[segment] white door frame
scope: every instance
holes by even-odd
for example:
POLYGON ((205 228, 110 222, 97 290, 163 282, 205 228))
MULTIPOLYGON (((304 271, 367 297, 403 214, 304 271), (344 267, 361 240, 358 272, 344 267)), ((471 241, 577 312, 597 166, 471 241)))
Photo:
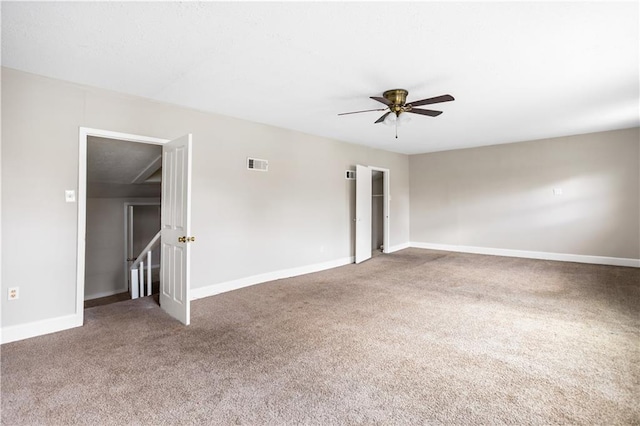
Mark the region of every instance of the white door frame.
POLYGON ((86 226, 87 172, 87 151, 88 137, 92 136, 109 139, 121 140, 131 142, 162 145, 170 141, 167 139, 163 139, 98 129, 83 127, 79 127, 79 156, 77 201, 78 205, 77 250, 76 303, 75 322, 78 326, 83 324, 84 314, 85 267, 86 245, 86 226))
POLYGON ((130 245, 132 244, 132 235, 129 234, 129 229, 132 228, 132 217, 129 216, 129 208, 136 206, 161 206, 160 202, 130 201, 132 202, 124 202, 124 256, 123 260, 124 266, 124 282, 127 283, 127 287, 130 292, 130 282, 131 275, 129 269, 130 265, 127 260, 129 253, 132 257, 135 254, 129 252, 130 245))
MULTIPOLYGON (((363 168, 368 171, 379 171, 383 173, 383 249, 383 253, 390 253, 390 218, 391 214, 390 209, 390 201, 391 197, 390 190, 390 169, 373 166, 365 166, 357 165, 358 169, 363 168)), ((357 248, 364 246, 364 241, 358 239, 363 237, 358 231, 358 224, 362 218, 356 217, 354 220, 356 221, 355 246, 354 260, 356 264, 371 258, 371 233, 368 234, 369 236, 367 243, 367 254, 366 258, 359 257, 358 254, 362 254, 362 250, 357 248)), ((371 184, 368 187, 368 194, 362 194, 370 203, 372 197, 371 184)), ((358 210, 357 203, 358 205, 358 175, 356 175, 356 210, 358 210)), ((372 217, 368 218, 369 227, 370 229, 372 217)), ((372 211, 368 214, 372 216, 372 211)), ((367 173, 368 177, 372 174, 367 173)))
POLYGON ((383 247, 384 245, 383 253, 389 253, 390 251, 389 231, 390 215, 390 170, 386 168, 382 168, 374 166, 368 166, 372 170, 383 172, 383 247))

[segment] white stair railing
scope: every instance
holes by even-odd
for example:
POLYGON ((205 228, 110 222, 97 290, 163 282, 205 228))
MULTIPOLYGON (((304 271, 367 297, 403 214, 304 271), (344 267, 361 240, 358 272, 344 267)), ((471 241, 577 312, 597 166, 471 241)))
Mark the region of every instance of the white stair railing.
POLYGON ((152 251, 159 246, 161 232, 159 231, 139 254, 136 259, 130 267, 131 287, 131 298, 134 299, 145 296, 145 271, 146 273, 146 296, 152 295, 152 251))

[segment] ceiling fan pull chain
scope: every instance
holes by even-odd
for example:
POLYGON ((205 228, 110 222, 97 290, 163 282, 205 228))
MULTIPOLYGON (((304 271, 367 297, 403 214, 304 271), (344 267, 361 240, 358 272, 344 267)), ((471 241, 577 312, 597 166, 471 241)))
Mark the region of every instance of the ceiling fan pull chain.
POLYGON ((395 136, 396 140, 398 137, 397 133, 398 129, 398 121, 396 118, 395 125, 395 134, 396 132, 395 136))

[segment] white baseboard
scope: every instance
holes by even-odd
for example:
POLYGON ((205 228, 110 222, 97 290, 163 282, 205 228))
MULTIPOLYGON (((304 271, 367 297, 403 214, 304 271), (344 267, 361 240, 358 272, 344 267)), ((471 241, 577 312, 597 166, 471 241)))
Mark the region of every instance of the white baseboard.
POLYGON ((76 327, 82 326, 83 322, 83 315, 73 314, 60 317, 32 322, 13 326, 2 327, 0 334, 0 340, 2 344, 61 331, 76 327))
POLYGON ((404 249, 411 247, 411 243, 407 242, 408 243, 399 244, 394 246, 390 246, 388 251, 385 252, 387 253, 391 253, 404 249))
POLYGON ((246 287, 270 281, 297 276, 329 269, 354 263, 354 257, 346 257, 340 259, 299 267, 271 272, 247 277, 203 287, 191 289, 191 300, 195 300, 246 287))
POLYGON ((516 250, 454 245, 440 244, 417 242, 410 242, 411 247, 445 251, 492 255, 509 257, 513 257, 537 259, 605 265, 633 267, 640 268, 640 259, 607 257, 601 256, 582 255, 558 253, 516 250))
POLYGON ((85 294, 85 296, 84 300, 86 301, 104 297, 111 296, 116 294, 123 293, 128 291, 128 287, 122 287, 124 288, 97 293, 96 293, 89 295, 85 294))

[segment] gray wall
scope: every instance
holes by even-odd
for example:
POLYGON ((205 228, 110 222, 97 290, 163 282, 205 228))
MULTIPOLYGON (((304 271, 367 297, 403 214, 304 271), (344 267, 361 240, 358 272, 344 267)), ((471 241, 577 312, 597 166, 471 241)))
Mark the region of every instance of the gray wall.
POLYGON ((518 143, 410 156, 411 242, 431 243, 638 259, 640 255, 640 143, 639 132, 637 128, 518 143), (562 188, 563 196, 554 196, 553 188, 562 188))
POLYGON ((192 228, 197 240, 192 247, 191 288, 208 286, 250 276, 350 257, 354 249, 354 182, 344 179, 344 171, 358 163, 391 169, 391 246, 409 242, 409 157, 259 124, 68 83, 2 68, 2 295, 9 287, 20 286, 20 299, 9 302, 2 296, 2 326, 11 326, 75 313, 77 203, 64 203, 64 189, 78 189, 78 130, 80 126, 172 139, 187 133, 194 133, 193 155, 192 228), (246 156, 269 159, 270 172, 246 171, 246 156))
MULTIPOLYGON (((135 205, 133 208, 133 253, 131 253, 131 257, 137 256, 148 244, 159 231, 161 227, 160 214, 160 206, 142 205, 135 205)), ((159 255, 160 249, 155 249, 152 255, 152 264, 159 264, 159 255)))
MULTIPOLYGON (((123 262, 125 256, 124 243, 124 202, 159 202, 159 199, 93 198, 87 198, 86 244, 85 283, 85 300, 103 296, 127 291, 127 284, 124 279, 123 262)), ((160 229, 160 224, 157 206, 136 206, 134 217, 134 235, 134 256, 139 253, 160 229)))
POLYGON ((353 255, 354 235, 355 184, 344 178, 344 171, 359 163, 391 169, 391 247, 408 243, 411 212, 411 241, 639 259, 639 168, 640 156, 638 128, 628 130, 430 154, 409 157, 259 124, 54 80, 2 68, 2 296, 9 287, 20 286, 20 299, 9 302, 1 296, 2 327, 59 317, 75 313, 77 203, 64 203, 64 189, 78 189, 78 128, 82 126, 170 139, 189 133, 194 135, 193 159, 192 226, 197 240, 192 247, 192 288, 199 288, 255 275, 342 259, 353 255), (270 160, 269 173, 247 171, 245 165, 247 155, 270 160), (561 186, 565 195, 555 198, 552 188, 561 186))

